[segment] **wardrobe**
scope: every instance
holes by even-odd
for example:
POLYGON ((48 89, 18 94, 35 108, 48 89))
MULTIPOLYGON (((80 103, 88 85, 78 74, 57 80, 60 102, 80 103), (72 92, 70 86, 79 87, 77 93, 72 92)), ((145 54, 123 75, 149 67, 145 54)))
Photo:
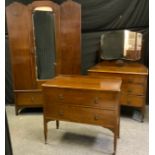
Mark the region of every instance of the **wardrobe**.
POLYGON ((6 12, 7 26, 8 32, 9 42, 11 61, 13 80, 13 86, 15 98, 15 105, 16 113, 17 115, 22 108, 35 107, 42 107, 43 101, 41 86, 44 82, 54 77, 59 74, 80 74, 81 72, 80 68, 81 60, 81 8, 80 4, 70 0, 68 0, 59 5, 51 1, 35 1, 29 5, 25 5, 17 2, 15 2, 6 7, 6 12))

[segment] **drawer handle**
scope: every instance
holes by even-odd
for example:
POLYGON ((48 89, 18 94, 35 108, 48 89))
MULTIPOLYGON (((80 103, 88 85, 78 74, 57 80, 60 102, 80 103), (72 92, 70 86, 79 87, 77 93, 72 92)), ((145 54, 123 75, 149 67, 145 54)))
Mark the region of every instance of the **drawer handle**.
POLYGON ((62 116, 64 115, 64 112, 63 111, 59 111, 59 115, 62 116))
POLYGON ((34 101, 34 97, 31 97, 31 101, 33 102, 34 101))
POLYGON ((100 97, 95 97, 94 102, 96 104, 98 104, 99 98, 100 97))
POLYGON ((94 121, 95 119, 96 121, 100 119, 101 118, 97 115, 95 115, 94 117, 94 121))
POLYGON ((63 94, 59 94, 59 99, 61 100, 65 99, 64 98, 63 94))

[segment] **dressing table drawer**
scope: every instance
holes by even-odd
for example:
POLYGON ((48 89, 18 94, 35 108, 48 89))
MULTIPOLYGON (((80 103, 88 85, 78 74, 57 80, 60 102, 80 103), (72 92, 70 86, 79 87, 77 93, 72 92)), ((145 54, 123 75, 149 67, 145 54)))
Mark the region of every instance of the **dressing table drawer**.
POLYGON ((122 75, 122 79, 124 83, 133 84, 139 84, 144 85, 145 81, 146 83, 146 78, 142 76, 136 75, 122 75))
POLYGON ((115 77, 113 78, 120 77, 122 79, 122 83, 135 84, 140 84, 144 85, 144 84, 146 81, 146 77, 144 76, 139 75, 135 75, 123 74, 119 73, 115 74, 117 73, 112 73, 100 72, 94 71, 94 72, 90 70, 90 72, 88 69, 88 74, 92 76, 105 77, 103 78, 115 77))
POLYGON ((145 93, 145 87, 143 85, 139 84, 133 84, 123 83, 122 86, 122 92, 129 94, 138 95, 144 95, 145 93))
POLYGON ((90 108, 86 108, 78 106, 62 105, 54 103, 55 104, 49 104, 45 106, 49 108, 46 108, 46 117, 52 117, 54 119, 70 121, 84 123, 86 123, 100 125, 106 124, 108 126, 114 127, 113 126, 116 120, 115 113, 115 111, 111 110, 105 110, 90 108))
POLYGON ((105 92, 104 94, 98 91, 81 90, 77 90, 61 89, 53 88, 53 92, 48 92, 48 90, 44 93, 46 93, 46 102, 53 103, 53 102, 58 103, 62 103, 66 105, 77 105, 87 107, 94 107, 104 109, 112 109, 118 106, 116 104, 115 102, 117 102, 119 97, 116 93, 110 92, 105 92))
POLYGON ((145 101, 145 97, 143 96, 139 96, 124 94, 122 92, 120 101, 121 105, 131 106, 136 107, 142 107, 144 105, 145 101))

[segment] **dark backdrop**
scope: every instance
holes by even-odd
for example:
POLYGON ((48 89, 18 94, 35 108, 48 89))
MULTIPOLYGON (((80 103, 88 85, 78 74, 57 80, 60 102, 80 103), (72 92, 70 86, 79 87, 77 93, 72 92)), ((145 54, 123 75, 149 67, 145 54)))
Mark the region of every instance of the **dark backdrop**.
MULTIPOLYGON (((147 0, 74 0, 77 2, 81 4, 82 6, 82 62, 82 74, 86 74, 87 69, 96 64, 97 62, 97 52, 99 48, 100 36, 103 32, 108 30, 127 29, 134 29, 143 33, 144 37, 143 51, 142 56, 141 62, 147 66, 148 68, 149 62, 148 64, 149 48, 149 1, 147 0)), ((13 103, 12 84, 11 72, 9 52, 8 43, 8 38, 6 37, 6 103, 13 103)), ((31 3, 33 1, 31 0, 17 0, 15 1, 21 2, 25 4, 31 3)), ((6 6, 13 2, 15 0, 6 0, 6 6)), ((65 0, 52 0, 57 3, 61 3, 65 0)), ((6 35, 7 37, 7 28, 6 30, 6 35)))

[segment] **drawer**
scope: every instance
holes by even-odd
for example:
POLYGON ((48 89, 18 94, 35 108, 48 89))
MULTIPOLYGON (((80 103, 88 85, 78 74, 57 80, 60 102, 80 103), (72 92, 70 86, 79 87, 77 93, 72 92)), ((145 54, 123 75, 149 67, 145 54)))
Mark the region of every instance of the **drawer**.
POLYGON ((137 84, 133 84, 123 83, 121 89, 122 87, 122 92, 124 93, 138 95, 144 95, 145 93, 145 87, 143 85, 137 84))
POLYGON ((133 84, 131 83, 138 84, 142 84, 142 85, 146 83, 146 78, 147 80, 146 76, 138 75, 125 74, 107 73, 93 72, 88 72, 88 74, 92 76, 107 77, 107 78, 110 77, 118 77, 122 78, 122 82, 125 83, 126 83, 133 84))
POLYGON ((131 106, 136 107, 142 107, 145 103, 145 97, 143 96, 138 96, 123 94, 121 94, 121 98, 120 101, 121 105, 131 106))
POLYGON ((97 125, 112 126, 114 125, 116 121, 118 116, 116 111, 104 110, 88 108, 79 107, 79 106, 62 105, 54 103, 55 104, 46 104, 44 107, 45 117, 54 119, 70 121, 82 123, 95 124, 97 125))
POLYGON ((122 79, 124 83, 135 84, 139 84, 144 85, 146 81, 146 80, 145 76, 133 75, 122 75, 122 79))
POLYGON ((31 106, 35 106, 39 105, 37 106, 41 105, 42 107, 43 103, 43 99, 42 94, 41 92, 20 92, 15 94, 16 96, 16 101, 17 105, 21 105, 25 106, 24 105, 29 106, 33 105, 31 106))
POLYGON ((45 91, 44 92, 46 96, 46 102, 52 103, 56 102, 57 103, 69 104, 74 105, 79 105, 83 106, 92 107, 107 108, 117 108, 119 100, 119 94, 116 92, 104 92, 104 93, 99 91, 81 90, 63 89, 54 88, 49 90, 48 89, 45 91))

